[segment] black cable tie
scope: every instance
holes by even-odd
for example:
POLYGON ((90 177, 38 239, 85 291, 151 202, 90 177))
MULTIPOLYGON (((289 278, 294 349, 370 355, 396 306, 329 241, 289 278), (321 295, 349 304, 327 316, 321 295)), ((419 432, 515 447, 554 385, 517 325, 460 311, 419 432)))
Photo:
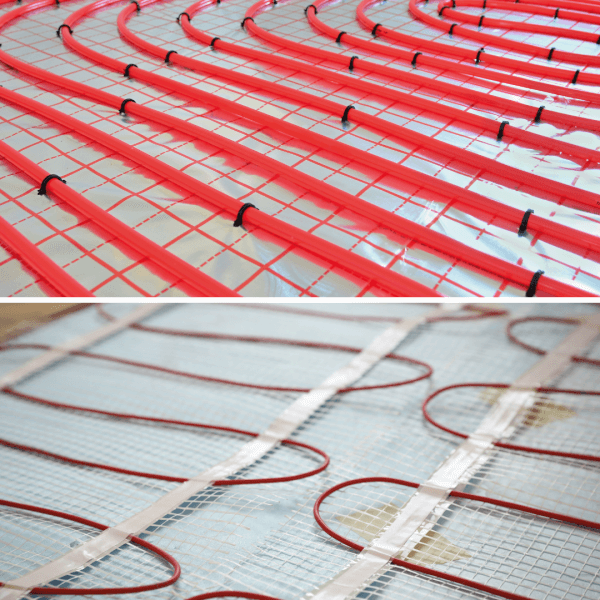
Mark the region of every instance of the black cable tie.
POLYGON ((527 230, 528 221, 531 214, 535 211, 531 209, 527 209, 524 214, 518 231, 518 236, 520 237, 524 236, 527 230))
POLYGON ((452 0, 452 8, 456 8, 456 0, 452 0))
POLYGON ((457 25, 457 23, 453 23, 450 27, 449 31, 449 35, 452 36, 453 31, 454 27, 458 26, 457 25))
POLYGON ((596 43, 597 45, 600 44, 600 35, 596 43))
POLYGON ((345 109, 342 118, 342 124, 344 124, 348 122, 348 115, 351 109, 355 109, 355 106, 353 105, 348 105, 345 109))
POLYGON ((533 297, 536 292, 539 279, 544 274, 544 270, 538 270, 532 277, 529 287, 526 293, 526 297, 533 297))
POLYGON ((476 55, 475 64, 479 64, 481 55, 483 53, 485 53, 485 50, 483 46, 482 48, 480 48, 476 55))
POLYGON ((245 23, 247 20, 251 20, 254 24, 254 19, 251 17, 245 17, 241 23, 241 28, 244 29, 245 25, 245 23))
POLYGON ((557 8, 554 15, 554 19, 557 19, 558 17, 559 12, 559 8, 557 8))
POLYGON ((543 111, 545 107, 546 106, 542 105, 538 108, 534 121, 536 123, 540 123, 542 111, 543 111))
POLYGON ((547 59, 549 61, 551 61, 552 57, 553 54, 556 48, 554 47, 552 47, 549 52, 547 59))
POLYGON ((216 5, 220 5, 221 1, 222 0, 216 0, 216 5))
POLYGON ((313 7, 316 15, 318 14, 317 7, 313 4, 311 4, 304 9, 305 15, 307 15, 308 8, 313 7))
POLYGON ((22 3, 22 0, 16 0, 16 4, 19 5, 22 3))
POLYGON ((504 134, 504 127, 505 129, 506 125, 509 125, 509 121, 502 121, 501 125, 500 125, 497 137, 497 141, 500 141, 502 138, 504 134))
POLYGON ((222 39, 218 37, 215 37, 211 40, 210 45, 211 49, 215 50, 214 46, 214 43, 218 40, 222 39))
POLYGON ((191 18, 189 14, 187 12, 183 12, 179 14, 176 20, 179 24, 180 23, 180 19, 183 15, 187 16, 189 21, 191 22, 191 18))
MULTIPOLYGON (((273 0, 273 5, 276 6, 277 4, 277 0, 273 0)), ((219 0, 218 0, 219 2, 221 1, 219 0)))
POLYGON ((55 0, 55 3, 58 8, 60 6, 60 2, 59 0, 55 0))
POLYGON ((60 39, 61 35, 61 29, 64 27, 66 27, 71 35, 73 34, 71 27, 69 25, 62 23, 64 24, 60 25, 56 32, 58 38, 59 37, 60 39))
POLYGON ((478 27, 479 29, 482 25, 484 17, 484 15, 481 15, 480 18, 478 25, 478 27))
POLYGON ((129 3, 134 4, 135 4, 137 8, 137 13, 139 14, 141 11, 141 9, 138 1, 137 0, 133 0, 129 3))
POLYGON ((130 98, 127 98, 122 101, 121 106, 119 110, 119 114, 124 115, 126 115, 125 107, 128 102, 131 102, 136 103, 136 101, 130 98))
POLYGON ((416 68, 416 61, 418 56, 422 54, 422 52, 416 52, 413 57, 412 62, 411 60, 411 65, 416 68))
POLYGON ((246 203, 242 205, 237 214, 237 216, 233 224, 234 227, 238 227, 242 226, 243 216, 245 211, 249 208, 254 208, 258 210, 254 204, 250 203, 246 203))
POLYGON ((125 69, 124 72, 124 76, 128 78, 130 77, 129 71, 131 67, 137 67, 137 65, 135 64, 128 64, 125 69))
POLYGON ((335 42, 339 44, 341 41, 341 37, 346 33, 345 31, 341 31, 338 35, 335 42))
POLYGON ((578 77, 580 73, 580 70, 577 70, 574 74, 573 78, 571 82, 571 84, 576 84, 578 77))
POLYGON ((171 50, 167 52, 164 62, 167 64, 169 64, 169 60, 171 55, 174 54, 178 54, 178 52, 174 50, 171 50))
POLYGON ((350 60, 349 67, 349 71, 353 71, 354 65, 354 61, 360 57, 357 56, 352 56, 350 60))
POLYGON ((487 0, 483 0, 483 4, 482 9, 485 10, 486 8, 487 0))
POLYGON ((450 8, 447 6, 443 6, 438 12, 438 16, 442 17, 443 15, 443 11, 448 8, 450 8))
POLYGON ((48 182, 53 179, 57 179, 66 184, 66 180, 62 179, 59 175, 55 174, 49 174, 44 178, 38 191, 38 195, 46 195, 47 192, 46 189, 48 182))
POLYGON ((380 23, 377 23, 374 27, 371 33, 372 36, 375 37, 376 37, 377 33, 377 29, 382 26, 381 25, 380 23))

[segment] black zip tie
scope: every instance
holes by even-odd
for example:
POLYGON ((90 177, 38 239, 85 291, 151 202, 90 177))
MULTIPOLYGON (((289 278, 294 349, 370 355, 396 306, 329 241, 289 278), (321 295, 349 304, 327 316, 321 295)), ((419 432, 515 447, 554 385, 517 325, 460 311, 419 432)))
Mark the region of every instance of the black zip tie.
POLYGON ((377 33, 377 29, 382 26, 381 25, 380 23, 377 23, 374 27, 371 33, 372 36, 375 37, 376 37, 377 33))
POLYGON ((453 23, 450 27, 449 31, 449 35, 452 36, 453 31, 454 27, 458 26, 457 25, 457 23, 453 23))
POLYGON ((452 8, 456 8, 456 0, 452 0, 452 8))
POLYGON ((246 203, 242 205, 237 214, 237 216, 233 224, 234 227, 240 227, 242 224, 244 212, 249 208, 253 208, 257 209, 255 205, 251 203, 246 203))
POLYGON ((245 25, 245 23, 247 20, 251 20, 254 24, 254 19, 251 17, 245 17, 241 23, 241 28, 244 29, 245 25))
POLYGON ((339 44, 341 41, 341 37, 346 33, 345 31, 341 31, 337 37, 335 42, 339 44))
POLYGON ((600 44, 600 35, 596 43, 596 44, 600 44))
POLYGON ((536 123, 540 123, 542 111, 543 111, 545 107, 546 106, 542 105, 538 108, 534 121, 536 123))
POLYGON ((482 9, 485 10, 486 8, 487 0, 483 0, 483 4, 482 9))
POLYGON ((71 27, 69 25, 62 23, 64 24, 60 25, 56 32, 58 38, 59 37, 60 39, 61 35, 61 29, 64 27, 66 27, 71 35, 73 34, 71 27))
POLYGON ((210 45, 211 49, 215 50, 214 46, 214 43, 218 40, 222 39, 218 37, 215 37, 211 40, 210 45))
POLYGON ((221 1, 222 0, 216 0, 216 4, 219 5, 220 5, 221 1))
POLYGON ((449 7, 447 6, 443 6, 438 12, 438 16, 442 17, 443 15, 443 11, 449 7))
POLYGON ((60 2, 59 0, 55 0, 55 3, 58 8, 60 6, 60 2))
POLYGON ((549 52, 547 59, 549 61, 551 61, 552 57, 553 54, 556 48, 554 47, 552 47, 549 52))
POLYGON ((57 179, 66 184, 66 180, 62 179, 59 175, 55 174, 49 174, 44 178, 38 191, 38 195, 46 195, 47 193, 46 188, 49 181, 53 179, 57 179))
POLYGON ((354 61, 360 57, 357 56, 352 56, 350 60, 349 67, 349 71, 353 71, 354 65, 354 61))
POLYGON ((416 68, 416 61, 418 56, 422 54, 422 52, 416 52, 411 62, 411 65, 416 68))
POLYGON ((572 78, 571 84, 576 84, 578 77, 580 73, 580 70, 577 70, 574 75, 573 80, 572 78))
POLYGON ((135 4, 137 8, 137 13, 139 14, 141 11, 141 9, 138 1, 137 0, 133 0, 129 3, 134 4, 135 4))
POLYGON ((555 12, 554 19, 557 19, 558 17, 559 12, 559 8, 557 8, 555 12))
POLYGON ((484 17, 484 15, 481 15, 480 18, 478 25, 478 27, 479 29, 482 25, 484 17))
POLYGON ((128 78, 130 77, 129 71, 131 67, 137 67, 137 65, 135 64, 128 64, 125 69, 124 72, 124 76, 128 78))
POLYGON ((535 212, 531 209, 527 209, 524 214, 518 231, 518 236, 520 237, 524 236, 527 230, 528 221, 531 214, 535 212))
POLYGON ((22 3, 22 0, 16 0, 16 4, 19 5, 22 3))
POLYGON ((509 125, 509 121, 502 121, 501 125, 500 125, 497 137, 497 141, 500 141, 502 138, 504 134, 504 127, 505 129, 506 125, 509 125))
POLYGON ((345 109, 345 110, 342 117, 342 124, 344 124, 348 122, 348 115, 351 109, 355 109, 355 106, 353 105, 348 105, 345 109))
MULTIPOLYGON (((273 0, 273 5, 276 6, 277 4, 277 0, 273 0)), ((217 1, 220 3, 220 0, 217 1)))
POLYGON ((544 270, 538 270, 533 276, 530 283, 528 290, 526 292, 526 297, 533 297, 536 292, 539 279, 544 274, 544 270))
POLYGON ((136 101, 130 98, 129 98, 122 100, 121 106, 119 110, 119 114, 124 115, 126 115, 125 107, 128 102, 131 102, 136 103, 136 101))
POLYGON ((174 50, 171 50, 167 52, 164 62, 169 65, 169 61, 171 54, 178 54, 178 52, 174 50))
POLYGON ((305 15, 307 15, 308 8, 313 7, 315 12, 315 15, 318 14, 317 7, 313 4, 311 4, 304 9, 305 15))
POLYGON ((189 21, 191 22, 191 18, 189 14, 187 12, 183 12, 179 14, 176 20, 179 24, 180 23, 180 19, 183 15, 187 16, 189 21))
POLYGON ((481 54, 485 52, 484 47, 480 48, 476 55, 475 64, 479 64, 480 60, 480 58, 481 54))

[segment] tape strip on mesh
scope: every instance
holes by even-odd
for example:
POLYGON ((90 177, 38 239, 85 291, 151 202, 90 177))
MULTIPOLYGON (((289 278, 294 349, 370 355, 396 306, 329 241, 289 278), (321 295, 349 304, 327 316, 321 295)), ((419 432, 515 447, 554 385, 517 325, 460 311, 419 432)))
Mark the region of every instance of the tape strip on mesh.
POLYGON ((361 552, 353 562, 324 585, 306 596, 312 600, 343 600, 354 596, 386 569, 391 558, 397 555, 405 557, 409 554, 433 525, 430 517, 435 508, 444 508, 448 493, 459 486, 490 457, 487 452, 496 440, 508 435, 514 430, 516 418, 520 411, 532 405, 535 400, 535 389, 549 383, 566 370, 571 363, 571 358, 587 348, 600 332, 600 312, 591 317, 580 320, 580 325, 556 347, 545 356, 503 393, 475 432, 455 449, 452 453, 410 499, 387 528, 361 552))
POLYGON ((189 480, 167 493, 152 505, 114 527, 108 529, 59 558, 27 574, 9 582, 0 590, 0 600, 17 600, 25 595, 31 588, 41 586, 73 571, 78 570, 110 553, 128 540, 130 536, 138 534, 208 486, 214 481, 226 478, 257 461, 287 437, 340 389, 348 387, 363 376, 388 354, 392 352, 411 332, 430 318, 438 317, 461 308, 461 304, 447 304, 414 318, 401 321, 388 328, 378 336, 346 365, 332 374, 316 388, 301 396, 282 413, 261 435, 244 445, 236 454, 189 480))

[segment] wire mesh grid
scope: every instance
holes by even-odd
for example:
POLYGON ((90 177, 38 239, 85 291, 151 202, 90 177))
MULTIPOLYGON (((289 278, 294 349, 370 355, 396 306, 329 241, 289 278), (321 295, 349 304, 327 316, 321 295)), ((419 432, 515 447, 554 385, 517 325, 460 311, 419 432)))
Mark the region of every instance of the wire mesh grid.
MULTIPOLYGON (((476 170, 459 156, 462 148, 593 191, 598 189, 595 165, 511 143, 497 142, 492 134, 439 116, 328 82, 201 46, 184 35, 174 17, 188 7, 180 1, 150 5, 128 22, 132 30, 151 43, 258 78, 255 90, 209 75, 168 66, 129 45, 116 31, 116 18, 121 6, 100 11, 77 24, 75 38, 107 55, 215 94, 215 106, 204 106, 99 67, 64 47, 54 30, 81 2, 28 15, 4 28, 5 48, 13 55, 50 71, 81 81, 216 132, 371 202, 493 255, 563 280, 599 289, 595 256, 559 248, 538 239, 518 238, 504 230, 496 217, 470 214, 453 200, 257 125, 218 109, 219 96, 283 118, 321 134, 518 207, 595 234, 598 225, 593 217, 584 218, 576 209, 554 205, 551 189, 542 198, 532 196, 526 188, 476 170), (457 146, 456 158, 451 160, 362 125, 342 126, 338 118, 260 90, 260 80, 276 81, 346 105, 352 103, 370 113, 457 146)), ((230 215, 117 154, 17 107, 3 104, 2 139, 53 172, 58 170, 77 191, 157 243, 244 295, 380 295, 386 293, 356 276, 264 232, 231 228, 230 215)), ((244 202, 251 202, 267 213, 449 295, 519 295, 523 291, 491 274, 471 270, 464 263, 386 229, 340 206, 190 136, 142 119, 116 115, 114 111, 47 83, 34 82, 2 66, 1 76, 3 84, 109 133, 244 202)), ((17 170, 3 163, 1 215, 96 295, 183 295, 190 291, 175 278, 58 201, 35 197, 35 186, 17 170)), ((314 31, 300 16, 303 9, 295 3, 284 3, 260 15, 259 25, 284 37, 341 54, 349 50, 314 31)), ((229 2, 201 12, 202 30, 269 53, 298 54, 264 43, 238 27, 248 6, 229 2)), ((567 105, 545 94, 528 92, 426 67, 418 71, 424 78, 437 77, 506 97, 526 95, 526 100, 592 115, 594 109, 576 100, 567 105)), ((4 295, 41 295, 49 293, 47 285, 4 252, 4 295)), ((489 116, 489 109, 382 76, 357 71, 353 76, 489 116)), ((377 15, 407 31, 441 40, 448 37, 419 27, 396 2, 377 6, 377 15)), ((557 129, 552 125, 530 125, 525 119, 511 118, 512 125, 598 148, 596 134, 557 129)), ((347 2, 327 6, 322 18, 332 26, 363 35, 347 2)), ((351 50, 403 71, 412 67, 371 51, 351 50)), ((341 72, 340 66, 303 56, 304 60, 341 72)), ((492 113, 499 121, 508 115, 492 113)))
MULTIPOLYGON (((333 485, 356 477, 385 476, 424 482, 460 441, 423 422, 420 403, 434 389, 464 380, 475 366, 484 380, 510 382, 540 358, 511 343, 504 333, 507 317, 458 322, 444 321, 421 326, 400 345, 396 352, 429 362, 436 369, 432 379, 401 387, 339 394, 318 410, 292 437, 327 452, 333 461, 327 470, 312 477, 288 483, 206 488, 146 529, 142 537, 175 556, 184 574, 173 587, 143 593, 144 598, 188 597, 198 592, 236 589, 291 599, 306 596, 351 563, 356 553, 319 530, 311 511, 317 496, 333 485)), ((453 500, 437 517, 420 552, 446 555, 459 548, 461 558, 434 567, 493 582, 509 569, 503 589, 535 588, 531 598, 594 598, 597 593, 597 533, 585 530, 580 541, 570 528, 479 503, 453 500), (534 558, 518 554, 533 539, 534 558), (518 569, 534 560, 539 561, 523 575, 518 569), (545 551, 555 557, 546 563, 545 551), (543 572, 544 583, 534 579, 543 572)), ((84 357, 71 357, 15 386, 17 390, 75 404, 191 420, 202 415, 203 421, 261 431, 299 395, 267 392, 187 380, 93 361, 84 357)), ((178 428, 127 422, 39 406, 2 394, 4 429, 13 440, 50 450, 100 462, 117 462, 127 468, 149 467, 193 474, 237 449, 243 441, 231 434, 190 433, 178 428)), ((114 525, 156 501, 177 484, 94 469, 8 448, 0 448, 3 467, 2 498, 46 506, 114 525)), ((241 360, 249 352, 247 343, 184 338, 130 329, 92 347, 91 352, 128 356, 155 364, 168 360, 180 368, 198 371, 206 357, 213 365, 236 365, 236 375, 290 382, 295 370, 311 386, 350 359, 348 353, 253 344, 254 360, 241 360)), ((598 468, 590 464, 496 449, 487 464, 465 482, 466 490, 592 520, 598 517, 598 468)), ((334 340, 366 344, 389 324, 312 316, 298 313, 231 306, 205 305, 201 307, 175 306, 163 309, 144 324, 194 331, 217 331, 220 324, 248 335, 276 335, 302 340, 316 330, 334 340)), ((361 593, 360 597, 475 598, 492 597, 393 565, 361 593)), ((271 477, 312 468, 319 462, 304 450, 279 447, 235 478, 271 477)), ((413 491, 390 485, 386 495, 354 494, 343 515, 377 508, 383 522, 408 499, 413 491)), ((359 383, 382 383, 415 369, 387 359, 359 383)), ((387 307, 381 311, 366 306, 339 309, 340 317, 356 314, 411 316, 424 307, 387 307)), ((95 568, 77 573, 77 586, 101 588, 107 583, 95 568)), ((67 322, 88 326, 105 322, 92 308, 66 317, 67 322)), ((17 342, 47 342, 54 325, 21 337, 17 342)), ((537 305, 534 314, 565 314, 565 307, 537 305)), ((33 351, 1 352, 0 361, 23 359, 33 351)), ((568 314, 590 314, 591 306, 571 305, 568 314)), ((117 550, 108 557, 111 566, 129 560, 117 550)), ((73 580, 62 579, 52 584, 72 588, 73 580)), ((114 306, 107 311, 120 316, 127 308, 114 306)), ((152 575, 164 579, 164 565, 152 575)), ((37 538, 30 530, 27 543, 34 544, 37 538)), ((60 530, 68 531, 71 525, 61 520, 60 530)), ((531 310, 517 307, 513 315, 531 310)), ((590 381, 597 377, 588 365, 590 381)), ((18 575, 10 566, 7 577, 18 575)), ((344 526, 333 516, 334 526, 344 526)))

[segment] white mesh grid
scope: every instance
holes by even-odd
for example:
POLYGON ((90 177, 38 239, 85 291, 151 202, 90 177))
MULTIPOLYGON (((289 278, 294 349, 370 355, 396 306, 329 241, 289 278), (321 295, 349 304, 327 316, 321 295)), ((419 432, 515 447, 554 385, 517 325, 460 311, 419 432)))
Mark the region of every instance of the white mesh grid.
MULTIPOLYGON (((420 411, 423 399, 442 386, 474 380, 510 383, 540 359, 509 341, 504 332, 508 317, 426 324, 411 333, 395 352, 433 365, 433 378, 403 387, 338 394, 300 427, 292 437, 329 453, 332 465, 316 476, 287 483, 207 488, 147 529, 141 536, 174 556, 182 565, 182 577, 173 587, 144 593, 143 598, 181 598, 216 590, 246 590, 292 600, 303 596, 325 583, 351 562, 356 553, 322 532, 311 514, 316 497, 333 485, 357 477, 383 476, 424 482, 461 441, 425 422, 420 411)), ((598 536, 595 532, 472 501, 452 500, 438 517, 433 530, 472 557, 435 565, 446 572, 477 579, 536 598, 597 598, 598 536)), ((300 394, 271 392, 203 382, 79 357, 70 357, 15 386, 17 391, 81 406, 208 423, 261 431, 300 394)), ((2 393, 1 437, 53 452, 132 469, 190 476, 234 453, 244 441, 239 435, 120 420, 41 406, 2 393)), ((352 357, 340 351, 176 337, 129 329, 93 346, 90 351, 217 376, 311 387, 352 357)), ((114 525, 152 504, 177 484, 72 465, 38 455, 0 447, 3 476, 1 498, 39 505, 114 525)), ((209 304, 165 307, 144 324, 186 330, 275 337, 365 346, 389 325, 380 317, 421 315, 433 306, 385 305, 303 307, 297 315, 292 304, 284 310, 209 304), (372 316, 373 320, 346 320, 347 315, 372 316)), ((598 464, 494 448, 484 466, 469 481, 465 491, 598 521, 598 464)), ((362 598, 488 598, 484 594, 392 565, 358 596, 362 598)), ((341 495, 334 494, 322 513, 333 529, 345 527, 335 516, 392 504, 399 509, 412 493, 412 489, 375 484, 349 490, 347 503, 335 508, 341 495)), ((235 478, 273 477, 316 468, 319 458, 301 449, 279 447, 235 478)), ((65 330, 77 331, 106 323, 92 307, 13 341, 51 343, 65 330)), ((509 308, 513 316, 590 314, 596 309, 589 305, 514 305, 509 308)), ((384 359, 360 381, 361 385, 390 382, 419 369, 384 359)), ((77 573, 77 585, 65 577, 54 585, 102 587, 113 579, 94 567, 77 573)), ((576 364, 554 385, 565 388, 576 372, 585 372, 584 389, 598 388, 596 368, 576 364)), ((40 351, 16 350, 0 352, 0 367, 6 372, 40 351)), ((168 569, 154 557, 144 563, 143 583, 164 579, 168 569)), ((136 564, 134 556, 117 549, 106 563, 125 564, 124 574, 136 564)), ((73 542, 81 528, 62 520, 52 526, 73 542)), ((550 349, 562 338, 553 331, 531 330, 550 349)), ((14 578, 24 573, 14 563, 1 572, 0 581, 14 578)), ((571 433, 581 433, 576 420, 561 419, 550 425, 567 424, 571 433)), ((27 549, 35 547, 37 532, 26 529, 27 549)), ((115 305, 106 310, 119 317, 132 308, 115 305)), ((45 517, 25 513, 18 519, 45 523, 45 517)), ((31 559, 41 564, 53 557, 41 552, 31 559)), ((466 397, 484 411, 488 402, 466 397)), ((368 540, 346 529, 361 545, 368 540)), ((560 403, 571 401, 562 393, 560 403)))

